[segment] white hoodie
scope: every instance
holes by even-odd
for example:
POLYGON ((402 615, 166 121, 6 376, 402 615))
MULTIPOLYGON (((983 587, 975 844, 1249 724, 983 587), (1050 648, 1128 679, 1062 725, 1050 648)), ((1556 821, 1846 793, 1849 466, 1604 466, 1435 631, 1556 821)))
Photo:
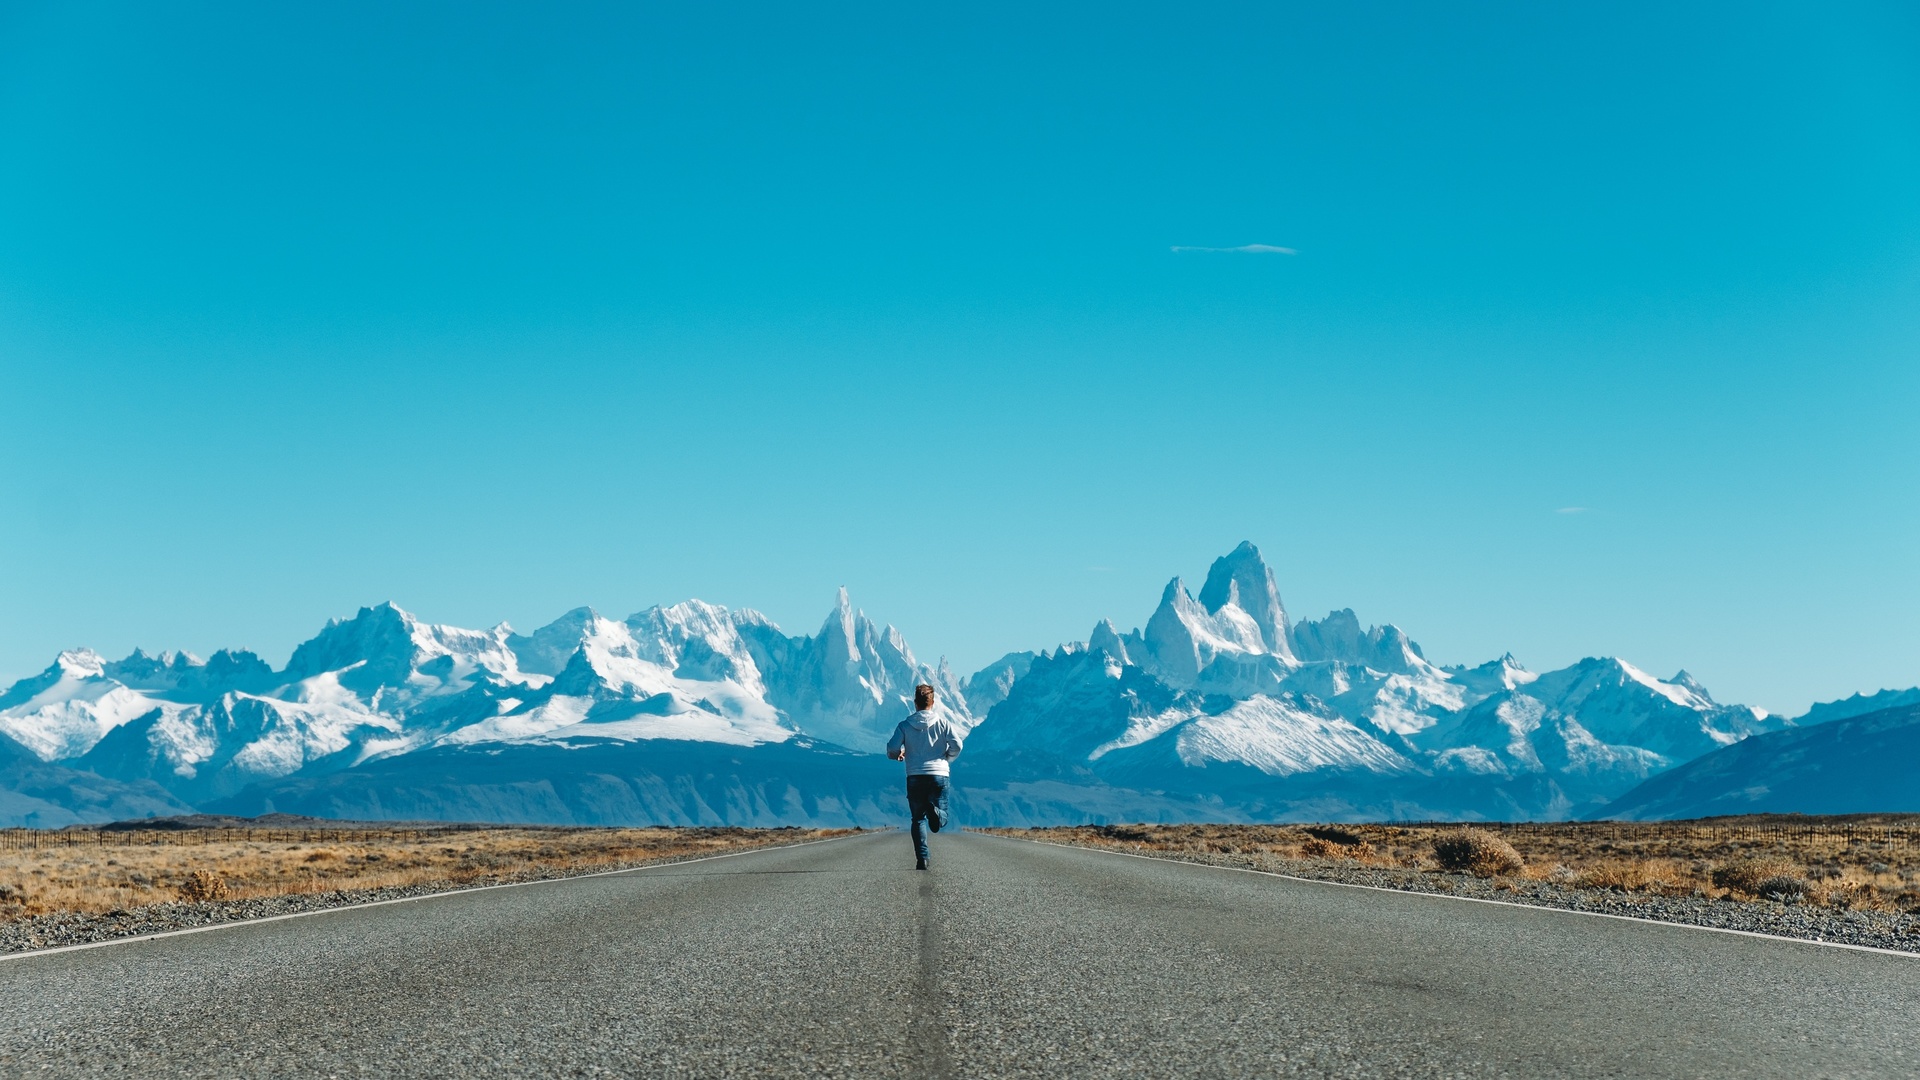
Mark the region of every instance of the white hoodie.
POLYGON ((963 739, 950 722, 930 712, 919 711, 900 722, 888 744, 888 757, 897 759, 904 752, 907 775, 949 775, 949 761, 958 756, 962 749, 963 739))

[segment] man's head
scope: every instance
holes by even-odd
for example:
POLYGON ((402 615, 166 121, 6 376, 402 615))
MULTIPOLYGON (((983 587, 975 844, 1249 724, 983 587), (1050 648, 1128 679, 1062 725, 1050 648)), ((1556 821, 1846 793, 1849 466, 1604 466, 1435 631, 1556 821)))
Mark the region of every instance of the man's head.
POLYGON ((915 711, 924 711, 932 708, 935 702, 935 691, 931 685, 921 684, 915 687, 915 711))

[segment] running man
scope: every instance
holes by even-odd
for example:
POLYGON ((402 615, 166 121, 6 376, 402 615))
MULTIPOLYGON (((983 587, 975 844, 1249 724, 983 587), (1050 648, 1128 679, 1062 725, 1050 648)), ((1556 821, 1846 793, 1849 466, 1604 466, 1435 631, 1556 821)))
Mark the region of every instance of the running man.
POLYGON ((915 712, 899 723, 888 745, 888 758, 906 762, 906 791, 911 817, 911 833, 917 857, 916 870, 929 870, 930 857, 926 829, 938 832, 948 822, 949 762, 962 751, 963 738, 950 722, 933 714, 936 693, 931 685, 921 684, 915 690, 915 712))

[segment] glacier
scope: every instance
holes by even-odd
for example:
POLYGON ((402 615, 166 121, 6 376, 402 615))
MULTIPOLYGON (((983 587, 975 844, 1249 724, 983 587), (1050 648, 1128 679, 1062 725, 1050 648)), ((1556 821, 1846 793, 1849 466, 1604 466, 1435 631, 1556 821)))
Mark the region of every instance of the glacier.
POLYGON ((50 824, 201 809, 359 817, 581 823, 890 824, 901 812, 898 771, 879 754, 919 682, 935 685, 945 715, 968 735, 955 810, 977 825, 1121 820, 1558 819, 1593 814, 1652 778, 1753 737, 1916 700, 1920 689, 1820 705, 1799 721, 1718 701, 1684 671, 1662 680, 1618 658, 1592 657, 1555 671, 1533 673, 1509 655, 1475 666, 1439 666, 1397 625, 1364 625, 1351 609, 1297 622, 1286 611, 1274 572, 1250 542, 1213 561, 1197 593, 1175 576, 1140 627, 1124 631, 1103 618, 1082 641, 1008 654, 963 679, 944 661, 921 663, 897 628, 874 623, 840 590, 817 632, 791 636, 761 613, 689 600, 614 619, 582 606, 525 635, 504 623, 482 631, 431 623, 387 602, 330 622, 277 669, 250 651, 135 653, 117 662, 77 648, 0 694, 0 822, 50 824))

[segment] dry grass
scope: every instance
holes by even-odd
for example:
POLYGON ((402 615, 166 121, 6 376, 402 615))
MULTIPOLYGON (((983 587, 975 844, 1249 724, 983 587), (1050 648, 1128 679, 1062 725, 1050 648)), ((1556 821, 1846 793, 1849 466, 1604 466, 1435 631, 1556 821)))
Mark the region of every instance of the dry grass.
POLYGON ((692 856, 842 834, 850 830, 761 830, 716 828, 584 829, 500 829, 387 833, 363 830, 307 831, 287 843, 217 834, 199 841, 191 834, 97 833, 72 846, 56 843, 34 849, 0 850, 0 921, 59 911, 103 913, 168 901, 246 899, 297 893, 439 884, 456 886, 532 874, 579 872, 649 860, 692 856))
POLYGON ((1887 911, 1920 911, 1920 819, 1892 816, 1867 819, 1722 820, 1662 823, 1602 823, 1484 824, 1467 831, 1456 825, 1125 825, 994 831, 1062 842, 1140 851, 1193 852, 1347 863, 1435 872, 1465 871, 1513 882, 1546 881, 1569 888, 1749 900, 1769 900, 1887 911))

